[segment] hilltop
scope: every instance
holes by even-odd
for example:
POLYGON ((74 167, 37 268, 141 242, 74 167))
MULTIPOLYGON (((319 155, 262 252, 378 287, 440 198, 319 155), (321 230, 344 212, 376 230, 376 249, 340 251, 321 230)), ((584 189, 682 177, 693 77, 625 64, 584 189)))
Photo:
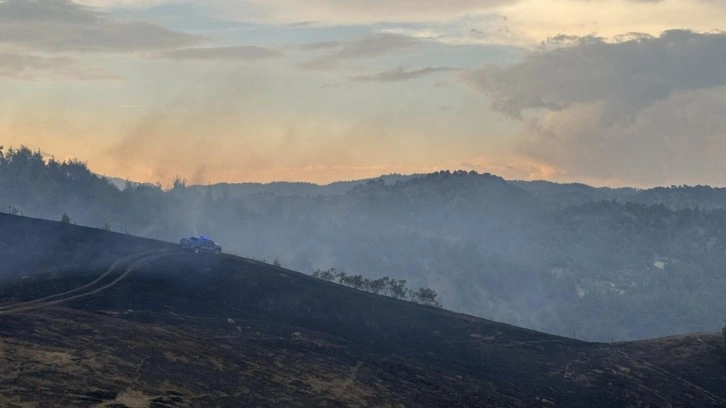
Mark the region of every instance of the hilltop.
POLYGON ((717 333, 706 333, 635 342, 605 344, 583 342, 353 290, 286 269, 230 255, 199 256, 179 251, 173 244, 72 225, 0 214, 0 395, 1 406, 112 406, 116 407, 269 406, 378 406, 382 407, 485 406, 515 407, 526 406, 726 406, 726 364, 717 333))

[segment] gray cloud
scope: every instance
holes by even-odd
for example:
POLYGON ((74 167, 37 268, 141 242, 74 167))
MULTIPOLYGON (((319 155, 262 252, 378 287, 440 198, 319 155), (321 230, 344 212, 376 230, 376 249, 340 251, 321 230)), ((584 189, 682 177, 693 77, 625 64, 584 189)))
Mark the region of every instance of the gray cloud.
POLYGON ((307 51, 315 51, 333 49, 339 48, 344 44, 340 41, 322 41, 320 42, 316 42, 304 44, 300 46, 300 49, 307 51))
POLYGON ((279 57, 283 55, 280 51, 270 48, 254 46, 232 46, 228 47, 204 48, 187 48, 167 51, 159 55, 164 58, 183 60, 192 60, 215 61, 224 60, 228 61, 249 62, 279 57))
POLYGON ((318 43, 307 44, 314 49, 333 49, 333 51, 308 61, 300 65, 301 69, 314 70, 319 70, 332 69, 338 67, 341 63, 352 60, 379 57, 387 55, 393 52, 413 48, 424 43, 424 40, 403 35, 387 33, 376 33, 355 40, 344 42, 318 43), (321 48, 315 48, 315 45, 326 44, 321 48))
POLYGON ((28 55, 22 55, 0 52, 0 77, 27 80, 44 79, 59 80, 69 79, 78 80, 98 80, 119 79, 119 77, 98 68, 85 66, 75 59, 67 57, 47 57, 28 55))
POLYGON ((726 166, 722 156, 726 150, 726 86, 713 89, 675 92, 667 98, 641 110, 631 118, 605 123, 602 118, 608 114, 601 104, 579 104, 559 112, 554 112, 542 117, 525 119, 526 128, 518 144, 518 150, 528 157, 552 166, 560 176, 575 180, 591 179, 629 184, 652 185, 687 184, 700 184, 723 185, 726 166))
POLYGON ((144 22, 132 22, 126 23, 110 21, 106 15, 76 4, 69 0, 7 0, 0 3, 0 44, 23 47, 48 52, 76 51, 83 52, 132 52, 167 49, 194 45, 206 41, 203 37, 170 30, 160 26, 144 22))
POLYGON ((436 73, 456 71, 456 68, 446 67, 428 67, 412 70, 407 70, 403 67, 399 67, 394 69, 370 74, 356 76, 351 79, 352 82, 393 82, 409 80, 436 73))
POLYGON ((554 167, 564 175, 574 178, 584 177, 641 183, 709 182, 721 185, 726 166, 718 155, 726 151, 726 69, 726 33, 703 34, 676 29, 655 37, 644 35, 627 35, 610 42, 596 37, 575 38, 563 36, 543 45, 543 49, 527 56, 521 63, 506 67, 490 66, 460 74, 460 80, 491 98, 494 109, 523 121, 526 127, 518 148, 522 153, 554 167))
POLYGON ((570 46, 530 54, 523 62, 509 67, 490 66, 462 74, 461 80, 491 97, 496 110, 518 117, 524 109, 561 110, 573 104, 603 101, 629 111, 641 109, 657 101, 668 97, 673 91, 702 89, 726 84, 726 33, 700 34, 689 31, 675 30, 666 32, 658 37, 643 35, 629 35, 625 41, 611 43, 595 36, 576 39, 569 37, 559 39, 569 41, 570 46))
POLYGON ((68 0, 6 0, 0 3, 0 23, 12 22, 13 23, 36 23, 41 22, 54 23, 61 22, 71 24, 76 24, 93 23, 102 16, 87 7, 77 5, 68 0))
MULTIPOLYGON (((467 15, 485 12, 503 6, 516 3, 521 0, 417 0, 413 2, 409 0, 245 0, 244 4, 255 6, 258 15, 263 16, 262 21, 281 23, 288 23, 313 21, 325 25, 351 25, 404 22, 433 22, 450 21, 467 15)), ((230 1, 220 8, 227 13, 249 19, 250 9, 240 8, 239 2, 230 1)))

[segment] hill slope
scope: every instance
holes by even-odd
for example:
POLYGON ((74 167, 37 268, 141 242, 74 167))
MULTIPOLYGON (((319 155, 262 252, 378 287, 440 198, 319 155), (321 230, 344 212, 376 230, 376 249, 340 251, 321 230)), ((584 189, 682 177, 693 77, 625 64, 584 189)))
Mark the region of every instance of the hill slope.
POLYGON ((586 343, 352 290, 295 272, 233 256, 195 256, 178 250, 175 245, 82 227, 0 214, 0 368, 0 406, 88 406, 141 407, 244 406, 489 406, 726 406, 726 367, 718 334, 701 334, 637 342, 608 344, 586 343))

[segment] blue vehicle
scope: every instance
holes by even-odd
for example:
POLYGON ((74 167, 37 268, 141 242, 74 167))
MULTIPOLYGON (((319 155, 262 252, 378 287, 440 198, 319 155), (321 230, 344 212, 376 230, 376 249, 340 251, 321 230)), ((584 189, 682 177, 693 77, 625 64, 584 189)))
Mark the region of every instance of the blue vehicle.
POLYGON ((187 249, 197 254, 203 252, 212 253, 216 255, 220 254, 222 251, 222 247, 206 236, 200 236, 198 237, 194 237, 184 238, 180 240, 180 245, 183 249, 187 249))

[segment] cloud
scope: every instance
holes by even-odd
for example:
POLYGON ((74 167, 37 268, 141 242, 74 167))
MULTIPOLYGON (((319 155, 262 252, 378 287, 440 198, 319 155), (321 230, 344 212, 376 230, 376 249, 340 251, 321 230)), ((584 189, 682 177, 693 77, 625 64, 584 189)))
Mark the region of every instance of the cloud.
MULTIPOLYGON (((246 0, 242 4, 253 7, 257 10, 258 19, 271 23, 291 23, 303 21, 308 22, 313 21, 326 25, 347 25, 368 24, 384 22, 440 22, 460 18, 470 14, 484 12, 503 5, 514 3, 519 0, 418 0, 414 3, 409 0, 246 0)), ((224 11, 226 15, 237 15, 243 19, 250 19, 249 8, 243 8, 244 14, 239 11, 240 2, 216 0, 212 3, 214 8, 224 11)))
POLYGON ((333 49, 340 48, 344 43, 340 41, 334 40, 332 41, 324 41, 304 44, 300 46, 300 49, 307 51, 313 51, 333 49))
POLYGON ((230 47, 188 48, 172 50, 160 54, 160 57, 181 60, 221 61, 222 60, 227 61, 250 62, 280 57, 283 55, 280 51, 270 48, 254 46, 228 46, 230 47))
MULTIPOLYGON (((610 37, 626 32, 644 32, 655 35, 665 30, 679 28, 706 31, 721 28, 726 17, 726 2, 710 0, 613 0, 603 1, 581 0, 420 0, 413 2, 405 0, 207 0, 194 3, 200 11, 216 18, 274 25, 302 24, 312 26, 354 26, 380 24, 380 28, 417 29, 442 33, 442 41, 455 44, 470 43, 494 43, 525 46, 529 47, 546 38, 559 34, 582 36, 594 33, 600 36, 610 37)), ((163 3, 176 4, 180 0, 76 0, 76 2, 114 10, 120 7, 136 9, 150 8, 163 3)))
POLYGON ((601 38, 587 37, 579 38, 573 45, 562 48, 531 53, 521 63, 502 68, 493 65, 464 73, 460 78, 475 89, 491 97, 496 110, 518 117, 524 109, 562 110, 573 104, 603 101, 614 109, 630 112, 646 107, 678 90, 691 90, 714 87, 726 84, 726 33, 701 34, 689 31, 675 30, 665 32, 658 37, 639 35, 623 42, 609 42, 601 38))
MULTIPOLYGON (((560 34, 579 36, 586 36, 592 34, 603 37, 613 37, 623 33, 636 32, 658 35, 664 31, 674 29, 688 29, 698 31, 707 31, 721 29, 726 18, 726 2, 709 0, 684 1, 680 0, 647 1, 639 0, 613 0, 603 1, 581 0, 523 0, 497 8, 497 13, 508 18, 506 27, 518 44, 532 46, 545 39, 560 34)), ((485 23, 483 30, 490 31, 485 23)))
POLYGON ((135 52, 175 48, 195 45, 206 41, 203 37, 170 30, 160 26, 144 22, 117 22, 110 20, 108 16, 88 7, 78 5, 69 0, 7 0, 0 3, 0 44, 48 52, 135 52))
MULTIPOLYGON (((301 68, 307 70, 321 70, 337 68, 342 63, 353 60, 379 57, 387 55, 396 51, 400 51, 414 48, 424 43, 424 40, 418 39, 403 35, 387 33, 375 33, 352 41, 332 43, 326 44, 324 48, 334 50, 323 55, 300 64, 301 68)), ((306 45, 314 47, 322 43, 313 43, 306 45)))
POLYGON ((5 23, 20 23, 59 22, 71 24, 76 24, 91 23, 97 21, 101 15, 86 7, 75 5, 73 2, 65 0, 47 0, 43 1, 31 0, 6 0, 0 3, 0 22, 5 23))
POLYGON ((599 104, 579 104, 562 111, 550 113, 541 118, 528 119, 523 137, 518 143, 518 149, 524 156, 558 169, 561 179, 572 180, 591 180, 609 184, 625 184, 645 186, 676 184, 701 184, 724 185, 723 175, 726 171, 726 164, 722 157, 726 147, 726 86, 714 89, 677 92, 640 111, 630 120, 622 120, 603 126, 603 118, 608 112, 599 104))
POLYGON ((178 3, 178 0, 74 0, 75 3, 99 8, 116 8, 120 7, 129 8, 141 8, 139 9, 149 8, 164 4, 170 4, 178 3))
POLYGON ((370 74, 356 76, 351 79, 352 82, 382 82, 380 83, 403 81, 414 79, 424 76, 444 72, 456 71, 456 68, 446 67, 428 67, 412 70, 407 70, 403 67, 399 67, 394 69, 370 74))
POLYGON ((25 80, 47 79, 56 80, 63 80, 67 79, 78 80, 100 80, 119 79, 119 77, 113 74, 98 68, 85 66, 77 60, 69 57, 47 57, 0 52, 0 77, 25 80))
POLYGON ((585 176, 607 180, 627 180, 656 183, 707 181, 722 184, 719 178, 726 166, 712 153, 726 149, 726 107, 726 33, 699 33, 683 30, 672 30, 655 37, 647 35, 630 35, 613 41, 592 37, 555 39, 556 48, 547 43, 542 50, 530 54, 520 63, 505 67, 490 66, 460 74, 460 80, 490 98, 494 109, 523 122, 526 126, 518 150, 525 155, 557 168, 574 178, 585 176))
POLYGON ((436 20, 417 19, 408 14, 378 21, 378 23, 394 20, 400 24, 381 24, 381 31, 426 38, 437 42, 454 45, 471 44, 497 44, 517 46, 533 49, 542 41, 560 34, 579 37, 590 35, 614 37, 623 33, 636 32, 657 35, 664 31, 676 28, 703 31, 721 29, 726 18, 726 2, 705 0, 685 2, 678 0, 649 1, 645 0, 613 0, 603 1, 581 0, 518 0, 499 4, 494 7, 472 8, 452 18, 442 17, 436 20), (647 15, 647 20, 641 17, 647 15))

